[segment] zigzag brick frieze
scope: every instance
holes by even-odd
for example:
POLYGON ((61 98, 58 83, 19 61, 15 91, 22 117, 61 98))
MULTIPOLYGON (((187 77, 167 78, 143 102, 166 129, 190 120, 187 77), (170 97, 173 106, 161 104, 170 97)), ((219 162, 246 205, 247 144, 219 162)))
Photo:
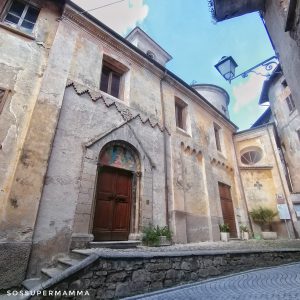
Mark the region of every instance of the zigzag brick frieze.
POLYGON ((159 122, 148 117, 136 111, 131 108, 116 101, 111 98, 104 95, 98 90, 94 90, 87 87, 72 80, 67 80, 66 88, 73 87, 75 91, 78 95, 88 94, 91 100, 95 102, 100 100, 104 103, 107 108, 114 107, 121 115, 125 122, 129 122, 135 119, 139 119, 143 125, 149 125, 153 128, 158 128, 162 132, 166 131, 170 136, 170 133, 168 129, 160 124, 159 122))

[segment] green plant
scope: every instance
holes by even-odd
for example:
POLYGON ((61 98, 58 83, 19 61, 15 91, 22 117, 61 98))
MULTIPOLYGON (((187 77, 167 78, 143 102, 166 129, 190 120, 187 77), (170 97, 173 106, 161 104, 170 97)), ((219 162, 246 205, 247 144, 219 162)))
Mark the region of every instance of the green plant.
POLYGON ((249 232, 249 230, 247 226, 248 225, 245 225, 241 224, 240 226, 240 230, 243 232, 249 232))
POLYGON ((166 236, 167 240, 169 240, 169 242, 172 238, 172 233, 168 227, 166 226, 161 228, 160 229, 160 236, 166 236))
POLYGON ((228 224, 219 224, 220 233, 221 232, 229 232, 229 228, 230 229, 228 224))
POLYGON ((143 237, 142 239, 143 243, 149 246, 159 246, 160 240, 160 236, 166 236, 167 240, 171 240, 172 238, 172 234, 168 227, 167 226, 163 227, 159 227, 159 226, 154 227, 153 225, 148 225, 150 226, 144 227, 143 232, 143 237))
POLYGON ((279 213, 272 211, 274 210, 264 207, 261 206, 257 208, 252 210, 250 213, 251 217, 252 217, 253 221, 261 226, 262 231, 271 231, 272 227, 272 225, 271 227, 274 217, 279 213))

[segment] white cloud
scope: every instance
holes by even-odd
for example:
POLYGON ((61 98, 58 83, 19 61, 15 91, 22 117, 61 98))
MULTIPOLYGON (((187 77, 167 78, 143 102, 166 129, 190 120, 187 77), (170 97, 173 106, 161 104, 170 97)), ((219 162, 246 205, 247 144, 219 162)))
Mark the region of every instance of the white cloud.
POLYGON ((233 94, 236 100, 233 109, 236 113, 249 104, 253 102, 258 106, 258 99, 260 95, 262 88, 263 82, 267 78, 256 74, 250 73, 248 79, 243 79, 245 80, 241 83, 233 87, 233 94))
MULTIPOLYGON (((125 34, 129 29, 133 29, 136 25, 144 20, 148 14, 149 8, 145 3, 144 5, 144 0, 126 0, 121 2, 113 4, 109 6, 104 7, 88 12, 105 24, 120 34, 125 34)), ((86 10, 89 10, 122 0, 73 0, 74 3, 86 10)))

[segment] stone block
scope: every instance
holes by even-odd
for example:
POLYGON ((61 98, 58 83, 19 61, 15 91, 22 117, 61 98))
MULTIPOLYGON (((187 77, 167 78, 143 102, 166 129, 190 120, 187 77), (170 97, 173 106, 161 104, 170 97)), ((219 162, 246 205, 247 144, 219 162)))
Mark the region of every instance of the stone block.
POLYGON ((141 269, 142 270, 137 270, 132 273, 132 281, 135 282, 141 281, 146 282, 147 282, 151 281, 150 276, 150 272, 149 272, 145 270, 141 269))
POLYGON ((118 272, 120 273, 115 273, 107 276, 106 282, 118 282, 122 281, 121 282, 126 278, 127 274, 126 272, 118 272))
POLYGON ((125 297, 129 295, 130 295, 131 290, 130 289, 128 283, 121 283, 117 284, 115 292, 115 297, 125 297))

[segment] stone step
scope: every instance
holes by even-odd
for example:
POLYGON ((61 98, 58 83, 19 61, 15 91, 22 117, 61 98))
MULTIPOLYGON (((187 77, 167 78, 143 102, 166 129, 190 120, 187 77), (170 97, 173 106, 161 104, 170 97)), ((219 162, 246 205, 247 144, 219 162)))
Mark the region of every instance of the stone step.
POLYGON ((62 257, 57 260, 58 264, 62 265, 62 267, 66 267, 67 268, 73 266, 77 264, 81 261, 81 259, 77 259, 68 257, 62 257))
POLYGON ((141 244, 141 241, 131 240, 133 241, 114 241, 96 242, 90 242, 89 244, 90 248, 101 248, 120 249, 128 249, 135 248, 141 244))
POLYGON ((28 290, 34 289, 36 287, 42 283, 44 281, 40 278, 29 278, 31 279, 27 279, 22 282, 22 285, 28 290))
POLYGON ((43 268, 41 271, 41 273, 45 275, 49 278, 52 278, 62 273, 63 271, 63 269, 59 267, 53 267, 51 268, 43 268))
POLYGON ((70 253, 70 258, 80 260, 84 259, 88 256, 92 254, 95 251, 92 249, 73 249, 70 253))

